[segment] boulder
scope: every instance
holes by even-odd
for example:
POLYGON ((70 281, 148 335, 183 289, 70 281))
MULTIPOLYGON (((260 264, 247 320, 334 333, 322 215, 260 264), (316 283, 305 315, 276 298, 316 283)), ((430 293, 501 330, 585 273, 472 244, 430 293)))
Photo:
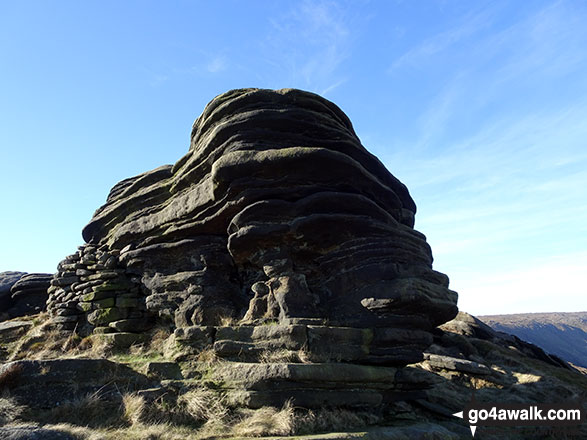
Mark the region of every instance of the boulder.
MULTIPOLYGON (((432 269, 432 254, 424 235, 413 228, 416 206, 407 189, 361 144, 347 116, 333 103, 313 93, 296 90, 239 89, 222 94, 210 102, 193 125, 189 152, 173 166, 163 166, 116 184, 82 233, 87 243, 61 263, 52 284, 58 291, 50 301, 52 311, 63 301, 80 301, 80 320, 93 327, 125 320, 140 319, 177 328, 199 326, 226 326, 227 322, 258 326, 271 322, 287 326, 308 325, 363 329, 385 328, 389 334, 402 330, 401 338, 377 338, 371 354, 364 362, 399 364, 418 361, 431 338, 431 329, 455 317, 457 294, 448 289, 448 277, 432 269), (137 304, 145 304, 139 316, 130 316, 137 304), (130 297, 131 291, 144 296, 143 302, 130 297)), ((349 359, 356 359, 368 352, 365 342, 344 342, 349 359)), ((341 329, 329 336, 335 344, 342 336, 341 329)), ((114 325, 125 331, 133 327, 126 321, 114 325)), ((231 350, 231 340, 224 347, 231 350)), ((314 339, 321 337, 316 329, 314 339)))
POLYGON ((4 272, 0 272, 0 319, 2 319, 1 316, 5 314, 12 305, 11 290, 12 286, 22 278, 27 272, 6 271, 4 272))
POLYGON ((45 310, 48 297, 48 291, 53 275, 42 273, 34 273, 21 276, 15 284, 10 288, 12 304, 8 313, 12 317, 16 317, 29 315, 38 313, 45 310))

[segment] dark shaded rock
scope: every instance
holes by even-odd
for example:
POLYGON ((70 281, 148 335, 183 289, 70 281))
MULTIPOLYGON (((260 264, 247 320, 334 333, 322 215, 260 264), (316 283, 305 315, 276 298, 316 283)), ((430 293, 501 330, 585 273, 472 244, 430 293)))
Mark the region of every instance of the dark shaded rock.
POLYGON ((38 313, 45 310, 48 297, 48 290, 53 276, 52 274, 35 273, 23 275, 11 288, 12 306, 8 313, 12 317, 24 316, 38 313))
POLYGON ((63 359, 59 360, 45 360, 35 361, 23 360, 6 363, 0 367, 0 374, 7 370, 18 368, 18 375, 10 385, 10 394, 20 403, 24 404, 33 409, 37 408, 50 409, 62 403, 100 390, 102 394, 113 393, 119 395, 120 389, 137 386, 147 387, 151 382, 144 376, 123 365, 112 362, 105 359, 63 359))
POLYGON ((11 295, 11 288, 27 273, 23 272, 9 271, 0 272, 0 320, 2 314, 6 313, 13 305, 11 295))
POLYGON ((183 377, 180 368, 178 364, 174 362, 149 362, 146 367, 146 371, 147 375, 160 379, 182 379, 183 377))
POLYGON ((9 321, 7 322, 0 323, 0 340, 5 343, 17 339, 29 330, 33 326, 32 322, 26 321, 9 321))

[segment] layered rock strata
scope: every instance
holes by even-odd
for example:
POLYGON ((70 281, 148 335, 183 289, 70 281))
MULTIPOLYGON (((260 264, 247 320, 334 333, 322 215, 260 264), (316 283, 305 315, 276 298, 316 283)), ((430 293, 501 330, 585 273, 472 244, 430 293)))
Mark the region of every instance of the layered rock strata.
MULTIPOLYGON (((424 236, 413 228, 416 207, 406 187, 361 145, 347 116, 336 105, 312 93, 289 89, 280 90, 240 89, 215 97, 193 125, 189 153, 172 166, 164 166, 118 183, 82 233, 88 244, 63 262, 53 282, 49 307, 57 322, 71 326, 83 321, 98 330, 139 331, 154 321, 177 329, 237 326, 253 330, 267 324, 278 324, 320 340, 334 351, 348 344, 362 347, 361 356, 353 354, 348 362, 400 365, 421 360, 423 350, 430 344, 432 329, 456 316, 456 293, 448 289, 448 277, 432 269, 432 254, 424 236)), ((225 339, 239 345, 240 330, 225 339)))
POLYGON ((53 274, 37 273, 28 274, 23 272, 2 272, 0 275, 0 318, 5 319, 36 314, 45 310, 48 296, 47 290, 50 284, 53 274))
POLYGON ((12 286, 23 276, 27 273, 23 272, 11 271, 6 271, 4 272, 0 272, 0 319, 5 319, 9 317, 7 312, 12 305, 11 290, 12 286))

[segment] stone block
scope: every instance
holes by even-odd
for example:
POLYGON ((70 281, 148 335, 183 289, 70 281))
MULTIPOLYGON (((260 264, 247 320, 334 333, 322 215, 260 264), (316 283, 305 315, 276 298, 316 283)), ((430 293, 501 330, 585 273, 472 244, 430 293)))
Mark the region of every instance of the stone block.
POLYGON ((158 379, 177 380, 183 379, 182 373, 180 368, 178 364, 174 362, 149 362, 146 367, 146 374, 151 377, 154 377, 158 379))
POLYGON ((151 320, 144 318, 142 319, 125 319, 112 322, 109 323, 109 326, 119 332, 142 332, 152 327, 153 323, 151 320))
POLYGON ((121 309, 114 307, 110 308, 106 308, 100 309, 95 310, 88 314, 87 319, 91 324, 96 325, 103 325, 108 323, 126 318, 126 313, 121 309))

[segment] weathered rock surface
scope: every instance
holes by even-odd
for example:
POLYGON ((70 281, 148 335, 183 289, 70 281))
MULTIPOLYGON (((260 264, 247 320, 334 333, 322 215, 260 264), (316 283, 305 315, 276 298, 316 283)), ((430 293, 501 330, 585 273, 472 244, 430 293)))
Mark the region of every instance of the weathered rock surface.
POLYGON ((30 315, 38 313, 45 310, 48 296, 48 289, 53 276, 52 274, 40 273, 25 274, 12 286, 11 290, 12 306, 9 314, 14 317, 30 315))
MULTIPOLYGON (((340 360, 392 365, 400 365, 421 360, 423 350, 431 343, 431 329, 455 317, 457 294, 448 289, 448 278, 432 269, 432 254, 424 236, 413 228, 416 207, 406 187, 361 145, 346 115, 334 104, 314 94, 292 89, 277 90, 239 89, 215 97, 194 124, 189 152, 173 166, 164 166, 118 183, 82 233, 88 244, 62 262, 52 284, 49 311, 60 328, 88 327, 105 334, 105 327, 117 332, 141 332, 156 322, 175 328, 222 325, 227 319, 244 326, 259 326, 269 322, 285 325, 306 325, 314 340, 346 347, 340 360), (367 329, 368 341, 353 341, 352 329, 367 329), (351 330, 318 330, 327 327, 351 330)), ((244 341, 226 339, 224 353, 244 341)), ((328 357, 329 348, 321 347, 316 354, 328 357)))
POLYGON ((2 315, 6 315, 4 319, 9 316, 6 313, 8 309, 12 306, 11 289, 14 284, 23 276, 27 274, 25 272, 9 271, 0 272, 0 320, 2 315))
POLYGON ((36 273, 28 274, 24 272, 2 272, 0 275, 0 320, 35 314, 45 310, 48 295, 47 290, 50 284, 53 274, 36 273))
POLYGON ((102 396, 111 395, 113 399, 120 399, 120 389, 134 387, 148 388, 153 383, 144 376, 123 365, 104 359, 58 359, 56 360, 22 360, 6 363, 0 366, 0 377, 7 371, 15 371, 13 379, 7 384, 2 384, 18 402, 26 405, 33 410, 53 408, 81 396, 90 395, 97 392, 102 396))

